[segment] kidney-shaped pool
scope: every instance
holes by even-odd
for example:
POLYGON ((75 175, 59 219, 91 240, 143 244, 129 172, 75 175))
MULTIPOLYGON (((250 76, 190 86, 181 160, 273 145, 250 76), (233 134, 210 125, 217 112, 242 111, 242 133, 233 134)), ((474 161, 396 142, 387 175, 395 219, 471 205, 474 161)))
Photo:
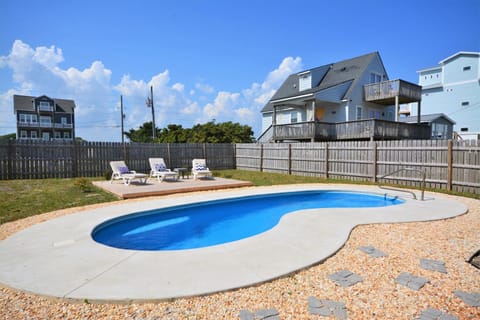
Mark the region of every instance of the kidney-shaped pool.
POLYGON ((393 197, 365 193, 338 191, 324 191, 300 191, 240 197, 236 198, 210 201, 134 213, 106 221, 94 228, 92 236, 95 241, 116 248, 138 250, 178 250, 191 249, 211 246, 230 242, 250 237, 266 231, 274 227, 280 220, 283 215, 299 210, 319 208, 357 208, 389 206, 403 203, 403 200, 393 197))

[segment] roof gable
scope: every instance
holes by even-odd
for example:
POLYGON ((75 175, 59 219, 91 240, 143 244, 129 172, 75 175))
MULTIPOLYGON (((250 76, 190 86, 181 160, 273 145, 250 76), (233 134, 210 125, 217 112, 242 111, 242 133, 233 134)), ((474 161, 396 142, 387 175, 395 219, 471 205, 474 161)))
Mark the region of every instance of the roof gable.
POLYGON ((383 63, 378 52, 373 52, 364 55, 311 69, 290 75, 284 82, 260 112, 269 112, 273 110, 272 102, 276 100, 292 98, 308 94, 315 94, 319 97, 325 95, 331 97, 328 92, 319 94, 320 91, 336 87, 341 88, 342 95, 338 101, 347 98, 359 82, 366 71, 374 59, 378 59, 381 66, 386 73, 383 63), (313 80, 318 79, 312 85, 311 89, 299 91, 299 78, 307 73, 311 73, 313 80))
POLYGON ((56 112, 73 113, 76 106, 74 101, 69 99, 59 99, 51 98, 45 95, 37 97, 20 95, 13 95, 14 107, 14 114, 18 111, 26 111, 33 112, 35 111, 34 102, 36 100, 49 100, 54 102, 56 112))

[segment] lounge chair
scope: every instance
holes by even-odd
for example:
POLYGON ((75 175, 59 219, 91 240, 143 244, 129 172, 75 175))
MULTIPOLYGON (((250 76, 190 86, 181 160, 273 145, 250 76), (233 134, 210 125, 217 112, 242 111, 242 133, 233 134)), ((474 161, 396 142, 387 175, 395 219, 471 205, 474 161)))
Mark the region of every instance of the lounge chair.
POLYGON ((206 177, 212 177, 212 173, 206 165, 206 163, 205 159, 193 159, 192 162, 192 174, 195 181, 197 178, 206 177))
POLYGON ((128 186, 132 180, 138 180, 142 183, 145 184, 148 178, 148 175, 143 173, 138 173, 135 171, 129 169, 126 165, 124 161, 111 161, 110 164, 112 170, 112 174, 110 182, 111 184, 115 180, 123 180, 124 184, 128 186))
POLYGON ((166 179, 172 179, 176 181, 177 181, 179 177, 178 172, 171 171, 171 170, 167 168, 163 158, 149 158, 150 167, 151 169, 150 174, 150 178, 152 178, 156 177, 159 182, 161 182, 166 179))

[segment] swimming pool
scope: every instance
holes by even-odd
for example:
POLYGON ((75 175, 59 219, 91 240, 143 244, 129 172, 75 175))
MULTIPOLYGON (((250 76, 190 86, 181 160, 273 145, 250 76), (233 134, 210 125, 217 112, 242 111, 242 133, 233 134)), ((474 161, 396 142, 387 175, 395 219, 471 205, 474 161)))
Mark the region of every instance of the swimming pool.
POLYGON ((92 233, 92 238, 97 242, 116 248, 138 250, 179 250, 201 248, 230 242, 250 237, 271 229, 279 222, 283 215, 299 210, 319 208, 361 208, 389 206, 404 203, 398 198, 365 193, 338 191, 301 191, 258 195, 203 202, 135 213, 106 221, 95 227, 92 233))

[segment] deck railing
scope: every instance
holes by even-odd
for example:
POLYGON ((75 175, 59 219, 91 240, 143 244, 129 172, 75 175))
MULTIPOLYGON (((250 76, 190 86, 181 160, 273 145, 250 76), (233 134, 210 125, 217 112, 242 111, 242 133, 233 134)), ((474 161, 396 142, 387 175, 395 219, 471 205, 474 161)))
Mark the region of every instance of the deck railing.
POLYGON ((369 84, 364 85, 365 101, 374 101, 389 100, 395 98, 396 96, 400 97, 402 101, 421 101, 421 86, 402 80, 398 79, 396 80, 392 80, 369 84))
POLYGON ((430 139, 430 128, 428 125, 422 125, 389 121, 376 119, 369 119, 367 120, 361 120, 338 123, 327 123, 310 121, 291 124, 274 125, 273 128, 272 140, 276 141, 289 140, 314 141, 345 140, 359 140, 372 139, 376 140, 393 139, 430 139))

